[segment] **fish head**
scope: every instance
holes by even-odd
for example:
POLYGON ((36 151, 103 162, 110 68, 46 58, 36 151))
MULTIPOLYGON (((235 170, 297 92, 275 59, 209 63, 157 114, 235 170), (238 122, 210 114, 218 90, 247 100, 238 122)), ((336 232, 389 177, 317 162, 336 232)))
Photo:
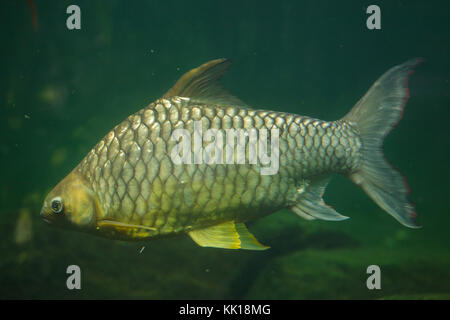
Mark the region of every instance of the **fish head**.
POLYGON ((56 186, 47 196, 45 199, 40 213, 45 222, 55 226, 72 229, 77 229, 83 231, 90 231, 95 229, 97 211, 99 210, 97 197, 91 187, 88 181, 75 169, 59 183, 56 186))

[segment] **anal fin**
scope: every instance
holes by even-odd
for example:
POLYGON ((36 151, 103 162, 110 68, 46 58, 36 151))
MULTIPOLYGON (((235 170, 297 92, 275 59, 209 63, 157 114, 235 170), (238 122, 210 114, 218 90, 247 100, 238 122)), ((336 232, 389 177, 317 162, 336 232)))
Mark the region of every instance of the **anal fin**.
POLYGON ((211 247, 231 249, 263 250, 270 248, 263 245, 251 234, 243 223, 236 223, 233 221, 229 221, 217 225, 202 229, 191 231, 188 233, 197 244, 204 247, 211 247))
POLYGON ((349 217, 344 216, 335 211, 333 208, 325 204, 322 198, 324 192, 327 185, 329 181, 329 178, 326 178, 314 181, 306 188, 306 189, 299 200, 295 205, 291 207, 291 210, 301 217, 305 219, 310 220, 318 219, 332 221, 339 221, 348 219, 349 217))

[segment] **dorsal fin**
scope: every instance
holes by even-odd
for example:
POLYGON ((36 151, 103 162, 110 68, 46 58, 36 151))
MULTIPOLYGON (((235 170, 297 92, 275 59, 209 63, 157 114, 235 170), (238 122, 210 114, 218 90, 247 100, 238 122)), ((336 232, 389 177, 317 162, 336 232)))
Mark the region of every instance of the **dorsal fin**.
POLYGON ((210 103, 224 105, 230 105, 247 106, 241 100, 233 96, 225 89, 220 85, 220 80, 227 71, 231 65, 231 61, 223 58, 210 61, 200 66, 189 71, 183 75, 169 91, 167 91, 163 98, 168 98, 176 96, 188 97, 195 101, 206 103, 210 103))

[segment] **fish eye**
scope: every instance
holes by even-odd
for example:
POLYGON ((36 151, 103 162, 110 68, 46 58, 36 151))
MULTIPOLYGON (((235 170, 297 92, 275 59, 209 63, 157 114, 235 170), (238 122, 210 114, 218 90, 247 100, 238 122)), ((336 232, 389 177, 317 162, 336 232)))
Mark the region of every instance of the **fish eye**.
POLYGON ((61 198, 59 197, 55 197, 51 202, 51 211, 52 209, 53 213, 58 214, 62 212, 63 210, 63 203, 61 198))

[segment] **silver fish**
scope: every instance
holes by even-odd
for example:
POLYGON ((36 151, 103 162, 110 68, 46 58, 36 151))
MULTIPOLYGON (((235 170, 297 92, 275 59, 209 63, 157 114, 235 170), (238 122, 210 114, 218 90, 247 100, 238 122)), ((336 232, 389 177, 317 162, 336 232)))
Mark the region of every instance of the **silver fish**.
MULTIPOLYGON (((76 168, 57 185, 45 199, 41 212, 44 219, 54 225, 71 228, 115 239, 138 240, 176 234, 188 233, 197 244, 210 247, 259 250, 266 249, 247 229, 244 222, 262 217, 287 207, 303 218, 337 221, 347 219, 323 202, 322 197, 331 175, 337 173, 347 176, 358 185, 384 210, 407 227, 416 227, 414 206, 407 200, 408 188, 402 176, 392 168, 384 158, 382 151, 383 139, 399 120, 409 95, 407 85, 408 76, 421 59, 414 59, 391 69, 379 78, 345 117, 331 122, 293 114, 251 108, 221 88, 219 81, 230 65, 230 60, 216 59, 188 72, 161 98, 126 119, 101 139, 76 168), (180 143, 173 135, 179 128, 194 136, 187 144, 195 149, 195 135, 200 130, 214 129, 221 134, 231 129, 247 130, 246 143, 241 151, 244 162, 237 161, 237 145, 231 145, 231 163, 222 159, 210 164, 193 152, 184 155, 189 161, 175 162, 173 155, 180 143), (261 159, 249 160, 252 146, 248 132, 255 132, 257 138, 270 137, 277 148, 271 149, 270 156, 278 154, 276 171, 271 174, 261 173, 266 167, 261 159)), ((227 147, 231 144, 228 140, 220 142, 215 140, 216 146, 227 147)), ((200 137, 200 143, 207 144, 205 137, 200 137)))

